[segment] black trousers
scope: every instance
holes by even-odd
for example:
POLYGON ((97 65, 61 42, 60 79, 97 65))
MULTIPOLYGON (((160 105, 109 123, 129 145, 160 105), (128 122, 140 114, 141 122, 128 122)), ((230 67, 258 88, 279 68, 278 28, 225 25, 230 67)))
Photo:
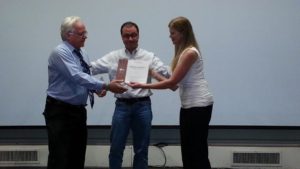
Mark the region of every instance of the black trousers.
POLYGON ((184 169, 211 169, 210 161, 208 157, 208 145, 207 140, 209 127, 209 123, 211 118, 212 110, 213 106, 211 105, 206 107, 196 107, 185 109, 181 108, 180 113, 180 129, 181 147, 183 166, 184 169))
POLYGON ((45 118, 48 135, 48 147, 49 151, 47 169, 84 169, 85 155, 86 151, 87 139, 87 127, 86 122, 87 118, 85 106, 75 106, 69 105, 59 101, 59 102, 52 101, 47 99, 45 109, 43 114, 45 118))

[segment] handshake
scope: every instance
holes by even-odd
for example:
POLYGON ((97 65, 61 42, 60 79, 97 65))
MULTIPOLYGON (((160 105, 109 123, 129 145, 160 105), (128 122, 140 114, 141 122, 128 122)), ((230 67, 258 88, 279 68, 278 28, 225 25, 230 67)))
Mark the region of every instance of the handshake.
POLYGON ((104 84, 101 90, 97 92, 94 92, 100 97, 104 97, 106 95, 107 91, 111 91, 112 93, 116 93, 118 94, 126 92, 129 89, 124 85, 124 81, 122 80, 112 80, 110 83, 104 84))

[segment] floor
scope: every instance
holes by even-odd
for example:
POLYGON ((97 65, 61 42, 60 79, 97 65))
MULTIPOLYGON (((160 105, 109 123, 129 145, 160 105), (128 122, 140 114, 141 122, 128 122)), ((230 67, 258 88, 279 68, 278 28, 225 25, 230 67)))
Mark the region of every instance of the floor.
MULTIPOLYGON (((0 166, 0 169, 46 169, 46 167, 4 167, 0 166)), ((150 167, 147 169, 183 169, 180 167, 150 167)), ((91 167, 88 167, 84 169, 107 169, 109 168, 95 167, 96 168, 91 167)), ((132 168, 125 167, 122 169, 130 169, 132 168)))
MULTIPOLYGON (((0 165, 0 169, 47 169, 44 167, 1 167, 0 165)), ((150 167, 147 169, 183 169, 180 167, 150 167)), ((89 167, 85 169, 109 169, 107 168, 99 168, 101 167, 93 168, 89 167)), ((130 168, 122 168, 125 169, 132 169, 130 168)))
MULTIPOLYGON (((46 169, 46 167, 4 167, 0 166, 0 169, 46 169)), ((182 167, 150 167, 147 169, 182 169, 182 167)), ((107 169, 109 168, 97 167, 88 167, 86 168, 84 169, 107 169)), ((230 169, 228 168, 212 168, 215 169, 230 169)), ((130 169, 132 168, 126 167, 122 168, 125 169, 130 169)))

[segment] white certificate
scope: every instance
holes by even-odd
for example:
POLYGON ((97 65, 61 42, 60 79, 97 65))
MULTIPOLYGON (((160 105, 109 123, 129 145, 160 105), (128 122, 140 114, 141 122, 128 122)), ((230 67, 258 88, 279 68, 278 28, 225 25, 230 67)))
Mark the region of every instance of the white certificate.
POLYGON ((148 74, 149 72, 149 68, 150 62, 146 61, 132 60, 128 60, 127 68, 126 73, 125 82, 129 83, 130 82, 136 82, 143 83, 147 83, 148 74))

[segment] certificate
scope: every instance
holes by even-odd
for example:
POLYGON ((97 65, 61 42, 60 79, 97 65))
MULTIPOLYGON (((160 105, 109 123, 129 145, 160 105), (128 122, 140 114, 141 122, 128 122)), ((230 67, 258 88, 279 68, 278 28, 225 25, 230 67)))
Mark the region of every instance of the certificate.
POLYGON ((147 80, 149 72, 149 68, 150 62, 148 61, 132 60, 128 60, 127 68, 126 73, 125 82, 132 82, 147 83, 147 80))
POLYGON ((150 61, 133 60, 123 59, 119 59, 116 75, 116 80, 121 80, 127 82, 125 83, 133 82, 146 83, 147 81, 149 70, 150 61))

